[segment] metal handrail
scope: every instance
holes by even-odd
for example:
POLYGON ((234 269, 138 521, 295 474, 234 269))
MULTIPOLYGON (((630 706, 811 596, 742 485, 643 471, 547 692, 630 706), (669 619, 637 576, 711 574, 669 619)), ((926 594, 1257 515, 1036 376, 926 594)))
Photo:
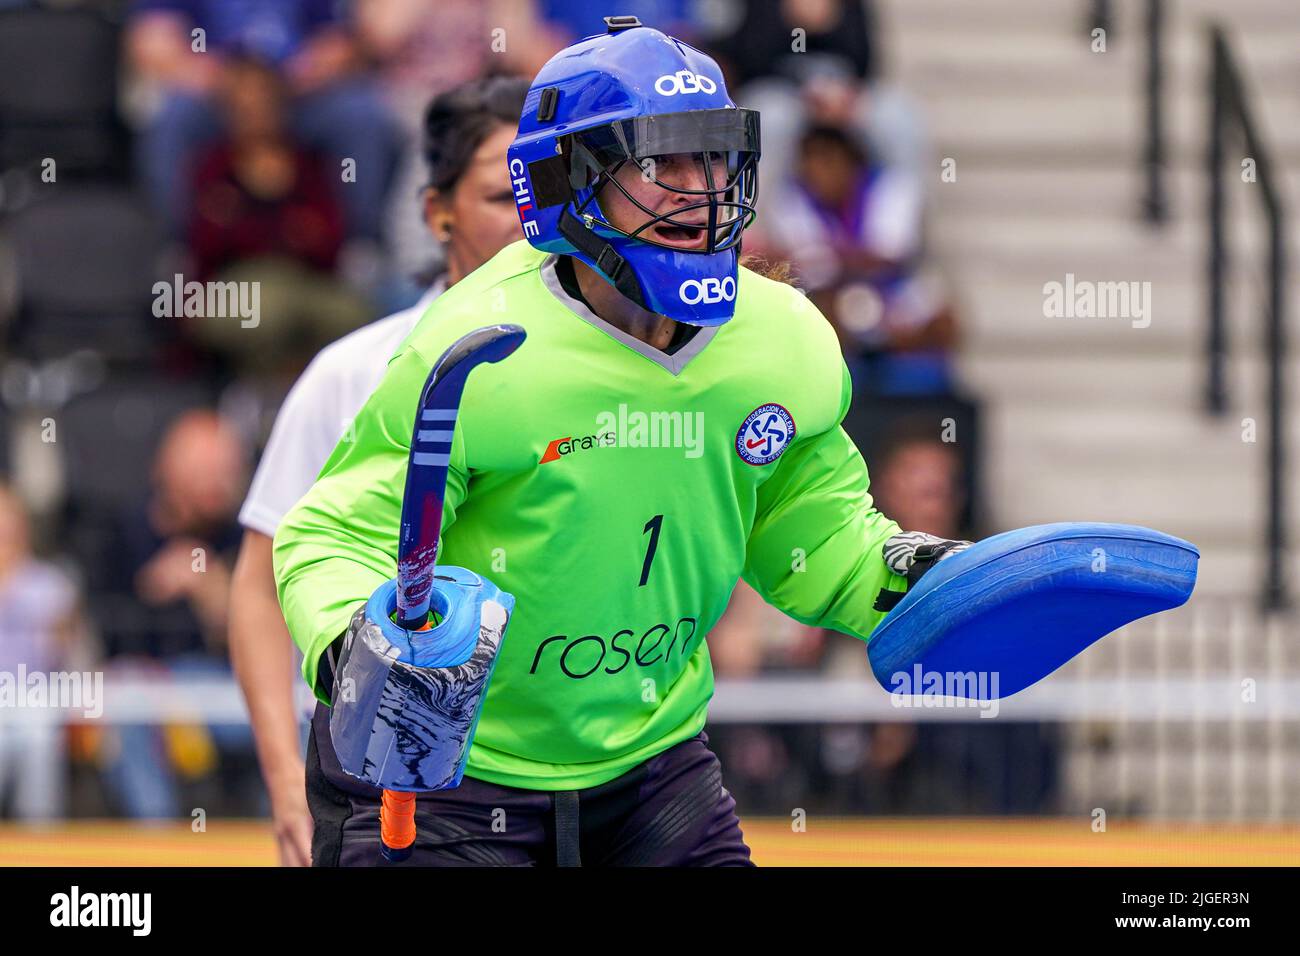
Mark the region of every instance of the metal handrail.
POLYGON ((1260 601, 1265 609, 1276 610, 1290 606, 1286 576, 1286 501, 1284 493, 1286 417, 1284 375, 1286 352, 1284 295, 1287 263, 1286 236, 1287 210, 1279 191, 1270 154, 1263 143, 1249 97, 1222 26, 1214 22, 1207 27, 1212 65, 1209 80, 1209 122, 1207 155, 1208 219, 1208 297, 1206 406, 1212 415, 1226 414, 1228 398, 1225 368, 1227 353, 1225 286, 1229 267, 1226 233, 1227 197, 1224 168, 1229 134, 1244 145, 1244 156, 1253 159, 1258 192, 1268 224, 1268 295, 1266 350, 1269 372, 1266 426, 1267 460, 1266 573, 1260 601))
POLYGON ((1163 224, 1169 218, 1169 206, 1165 182, 1164 66, 1164 5, 1162 0, 1147 0, 1145 9, 1146 67, 1144 79, 1146 108, 1146 135, 1143 159, 1145 186, 1143 209, 1146 220, 1153 225, 1163 224))

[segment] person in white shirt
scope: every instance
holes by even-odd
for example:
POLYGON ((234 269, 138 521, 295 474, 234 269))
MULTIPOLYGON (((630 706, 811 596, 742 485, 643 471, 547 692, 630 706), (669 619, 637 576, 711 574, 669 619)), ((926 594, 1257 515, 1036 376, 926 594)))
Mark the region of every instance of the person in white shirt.
MULTIPOLYGON (((5 675, 20 696, 27 691, 29 678, 47 674, 52 683, 56 672, 85 664, 86 639, 79 588, 58 565, 37 558, 32 551, 30 521, 24 503, 13 489, 0 483, 0 675, 5 675)), ((58 707, 28 706, 6 711, 0 708, 0 805, 8 793, 15 818, 26 821, 54 821, 64 816, 67 797, 65 713, 58 707)))
POLYGON ((434 98, 425 114, 424 151, 431 179, 422 192, 425 224, 445 250, 445 271, 415 306, 360 328, 321 350, 288 393, 277 417, 238 520, 245 530, 233 580, 229 625, 231 661, 247 702, 263 776, 268 790, 281 863, 288 866, 310 866, 312 819, 308 809, 301 739, 294 702, 295 652, 278 604, 272 565, 272 541, 279 522, 309 487, 385 371, 386 363, 438 295, 522 235, 509 182, 506 153, 516 131, 528 82, 517 78, 496 77, 467 83, 434 98))

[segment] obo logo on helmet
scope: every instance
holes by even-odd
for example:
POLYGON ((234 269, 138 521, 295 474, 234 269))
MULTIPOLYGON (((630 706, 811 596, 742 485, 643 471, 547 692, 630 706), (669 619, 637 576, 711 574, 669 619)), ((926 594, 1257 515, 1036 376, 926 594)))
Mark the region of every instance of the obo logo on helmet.
POLYGON ((678 294, 685 304, 714 303, 722 301, 734 301, 736 293, 736 279, 731 276, 726 276, 721 279, 714 277, 707 277, 701 280, 689 279, 681 283, 678 294))
POLYGON ((702 92, 708 94, 715 93, 717 88, 715 83, 707 77, 687 70, 683 70, 675 73, 661 76, 655 82, 655 90, 665 96, 702 92))

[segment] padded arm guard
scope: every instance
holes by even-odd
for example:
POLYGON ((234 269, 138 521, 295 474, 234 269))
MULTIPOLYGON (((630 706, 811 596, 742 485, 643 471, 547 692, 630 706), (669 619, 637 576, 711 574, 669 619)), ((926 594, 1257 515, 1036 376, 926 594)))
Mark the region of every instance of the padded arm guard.
POLYGON ((343 771, 368 784, 392 790, 419 792, 458 787, 497 658, 514 605, 514 597, 464 567, 440 566, 433 582, 432 606, 443 618, 437 626, 421 631, 404 630, 391 620, 397 608, 397 581, 388 581, 355 613, 346 634, 335 674, 329 731, 343 771))

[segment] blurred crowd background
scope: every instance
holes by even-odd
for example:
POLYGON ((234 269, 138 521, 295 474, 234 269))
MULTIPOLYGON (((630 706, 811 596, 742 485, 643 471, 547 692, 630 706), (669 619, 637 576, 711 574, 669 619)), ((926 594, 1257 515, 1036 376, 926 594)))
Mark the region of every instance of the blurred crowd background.
MULTIPOLYGON (((165 684, 191 677, 229 677, 227 603, 247 484, 284 395, 317 350, 346 332, 419 301, 453 257, 420 192, 430 178, 425 110, 433 96, 498 75, 529 78, 560 47, 603 29, 601 16, 627 13, 706 50, 723 65, 734 100, 762 114, 759 214, 744 251, 791 263, 794 276, 837 330, 856 390, 846 426, 866 455, 877 505, 907 529, 972 540, 995 532, 984 506, 980 395, 954 371, 964 329, 960 292, 928 241, 931 193, 940 181, 926 114, 893 74, 871 0, 619 0, 607 9, 586 0, 0 0, 0 477, 0 670, 101 670, 165 684), (227 318, 158 315, 154 284, 176 277, 260 282, 261 323, 255 334, 227 318), (804 30, 805 49, 791 50, 794 29, 804 30)), ((792 807, 842 814, 1034 814, 1060 811, 1060 726, 1045 721, 726 723, 708 726, 741 813, 788 815, 792 807)), ((0 816, 30 819, 80 817, 184 818, 195 805, 219 815, 254 816, 269 812, 246 723, 101 723, 8 728, 0 714, 0 816)), ((861 642, 786 620, 741 584, 709 644, 719 681, 780 676, 869 678, 861 642)), ((485 201, 510 204, 502 152, 500 195, 485 201)))

